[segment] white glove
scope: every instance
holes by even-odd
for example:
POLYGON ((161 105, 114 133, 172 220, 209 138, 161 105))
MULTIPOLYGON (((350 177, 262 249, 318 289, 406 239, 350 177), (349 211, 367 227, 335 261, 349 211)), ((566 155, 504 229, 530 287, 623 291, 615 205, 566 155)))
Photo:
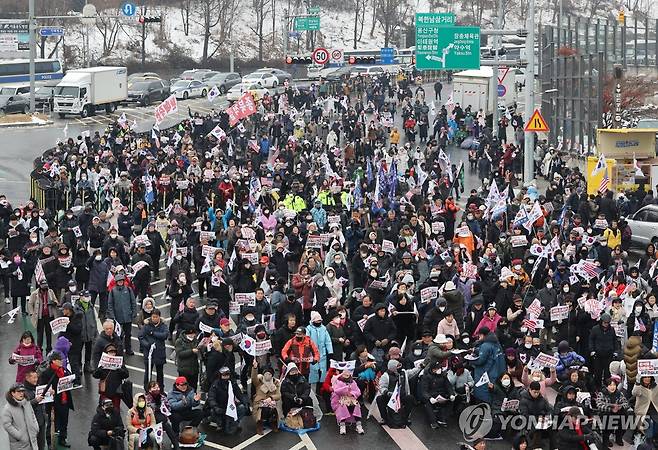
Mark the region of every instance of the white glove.
POLYGON ((450 401, 454 401, 456 398, 456 396, 455 395, 451 395, 450 397, 450 401))
POLYGON ((439 401, 435 398, 430 398, 429 400, 432 405, 436 404, 439 401))

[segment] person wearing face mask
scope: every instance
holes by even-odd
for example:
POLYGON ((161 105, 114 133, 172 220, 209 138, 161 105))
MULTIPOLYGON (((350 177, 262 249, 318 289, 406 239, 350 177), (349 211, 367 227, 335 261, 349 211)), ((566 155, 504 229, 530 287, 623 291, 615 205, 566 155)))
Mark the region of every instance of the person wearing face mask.
POLYGON ((421 379, 420 386, 420 397, 423 403, 426 415, 432 429, 447 426, 447 416, 452 406, 452 402, 457 398, 453 386, 448 379, 447 374, 447 370, 441 362, 437 361, 425 373, 421 379))
MULTIPOLYGON (((208 397, 204 409, 210 417, 210 420, 217 424, 220 430, 229 435, 235 434, 241 431, 240 421, 247 411, 248 407, 248 400, 236 382, 232 377, 231 370, 227 367, 220 367, 217 378, 213 382, 208 392, 208 397), (229 390, 232 389, 235 405, 229 405, 229 390), (236 408, 233 412, 229 412, 229 408, 236 408), (234 413, 237 417, 231 417, 234 413)), ((262 423, 260 432, 262 433, 262 423)))
POLYGON ((308 377, 308 381, 313 385, 323 382, 326 376, 328 361, 328 356, 334 352, 331 338, 326 328, 322 322, 322 317, 317 311, 312 311, 310 325, 307 329, 308 336, 315 345, 319 353, 319 360, 311 365, 308 377))
POLYGON ((162 391, 160 384, 156 381, 150 381, 147 386, 146 393, 146 400, 147 404, 153 411, 157 423, 162 425, 164 431, 167 435, 171 443, 173 450, 179 450, 180 447, 178 437, 174 432, 169 417, 171 414, 171 408, 166 393, 162 391))
POLYGON ((589 336, 589 346, 590 354, 588 360, 591 368, 592 380, 597 388, 600 386, 603 379, 609 377, 609 366, 611 361, 616 358, 620 350, 620 343, 616 335, 614 330, 610 325, 611 318, 609 314, 605 313, 601 315, 599 324, 593 327, 589 336))
POLYGON ((284 416, 288 416, 289 412, 294 408, 312 407, 313 403, 311 396, 311 387, 294 362, 289 362, 285 368, 285 375, 281 384, 281 389, 282 411, 284 416))
POLYGON ((433 332, 438 329, 438 325, 445 317, 447 313, 447 303, 444 297, 439 297, 435 302, 435 307, 430 310, 423 318, 423 329, 429 330, 433 332))
POLYGON ((521 389, 515 385, 511 374, 507 372, 503 372, 499 378, 492 383, 488 383, 488 388, 491 393, 492 402, 491 404, 493 420, 492 430, 487 436, 487 438, 495 438, 501 436, 501 416, 512 416, 518 414, 518 402, 520 399, 521 389), (513 403, 503 406, 504 401, 513 401, 516 400, 516 408, 513 403))
POLYGON ((653 347, 652 346, 653 327, 652 322, 649 316, 646 312, 644 304, 642 300, 635 300, 632 310, 626 321, 627 336, 638 335, 642 336, 643 345, 649 348, 653 347))
POLYGON ((145 393, 136 393, 134 397, 133 407, 128 410, 126 418, 126 426, 128 433, 128 450, 134 450, 146 448, 151 450, 155 449, 159 449, 153 427, 157 423, 153 410, 147 405, 145 393), (146 434, 146 443, 144 443, 143 434, 146 434))
POLYGON ((54 413, 54 417, 55 433, 58 433, 58 438, 57 445, 68 448, 72 447, 67 440, 67 434, 69 418, 69 411, 74 409, 72 391, 57 392, 57 388, 60 378, 71 375, 64 364, 62 354, 57 351, 53 351, 48 358, 48 367, 39 375, 39 385, 45 385, 44 392, 52 389, 54 393, 54 399, 52 404, 52 408, 47 408, 47 425, 46 436, 51 436, 51 414, 54 413))
POLYGON ((345 370, 332 380, 331 407, 335 414, 339 427, 339 431, 340 435, 346 435, 346 425, 350 423, 355 423, 356 432, 361 435, 365 433, 361 421, 361 410, 359 400, 361 392, 350 371, 345 370))
POLYGON ((179 314, 181 303, 185 302, 193 295, 192 280, 186 273, 182 272, 177 275, 177 278, 172 279, 167 291, 167 293, 170 299, 170 317, 173 317, 169 324, 169 328, 170 336, 173 341, 176 323, 173 319, 179 314))
POLYGON ((11 386, 5 395, 6 403, 0 413, 0 419, 3 428, 9 436, 9 450, 33 450, 38 448, 38 442, 39 426, 31 403, 26 397, 26 390, 23 384, 17 383, 11 386))
MULTIPOLYGON (((30 283, 34 270, 18 252, 14 252, 8 266, 5 272, 11 282, 10 290, 9 287, 5 290, 10 291, 11 295, 12 308, 16 308, 20 305, 23 317, 28 315, 26 303, 26 299, 30 294, 30 283)), ((5 303, 10 303, 9 295, 5 295, 5 303)))
POLYGON ((122 446, 125 435, 125 429, 119 412, 115 410, 110 399, 104 399, 98 407, 92 420, 91 427, 88 437, 88 444, 95 450, 99 450, 103 447, 107 447, 111 450, 117 449, 117 440, 121 441, 122 446))
POLYGON ((295 316, 297 324, 303 324, 304 315, 302 305, 296 300, 298 296, 293 292, 289 292, 286 297, 286 301, 278 305, 276 312, 275 325, 278 330, 286 323, 286 317, 291 314, 295 316))
POLYGON ((153 368, 155 368, 157 381, 160 385, 164 385, 164 365, 166 361, 165 342, 169 334, 166 324, 162 321, 160 311, 154 308, 149 317, 146 321, 138 337, 140 345, 140 350, 144 356, 144 387, 147 388, 153 368))
POLYGON ((43 346, 44 336, 46 341, 46 353, 50 352, 52 348, 51 342, 52 338, 52 332, 50 326, 50 321, 58 316, 58 309, 59 304, 54 292, 49 287, 47 280, 40 280, 38 289, 32 292, 29 298, 27 308, 33 326, 37 331, 37 344, 41 349, 43 346))
POLYGON ((97 299, 99 300, 99 319, 103 322, 107 313, 107 280, 110 266, 103 258, 101 250, 95 250, 93 254, 87 262, 87 266, 89 273, 88 289, 91 297, 91 303, 93 307, 97 299))
POLYGON ((184 328, 177 339, 175 344, 176 352, 176 364, 179 377, 185 377, 187 381, 192 388, 196 389, 199 370, 199 360, 198 356, 199 352, 198 346, 199 342, 196 329, 192 327, 184 328))
POLYGON ((131 350, 132 322, 137 314, 137 307, 134 293, 131 287, 125 285, 125 275, 119 272, 115 277, 116 286, 108 293, 108 317, 120 323, 123 330, 124 346, 123 346, 125 355, 132 355, 135 353, 131 350))
POLYGON ((105 258, 109 256, 111 248, 117 251, 119 259, 124 263, 127 263, 128 259, 125 250, 125 242, 123 238, 118 233, 116 227, 111 227, 109 231, 108 237, 103 241, 102 250, 102 256, 105 258))
POLYGON ((293 362, 298 370, 303 376, 308 377, 311 368, 311 364, 318 364, 320 361, 320 352, 315 342, 307 335, 305 327, 298 327, 295 331, 295 335, 286 343, 281 352, 281 357, 285 363, 293 362))

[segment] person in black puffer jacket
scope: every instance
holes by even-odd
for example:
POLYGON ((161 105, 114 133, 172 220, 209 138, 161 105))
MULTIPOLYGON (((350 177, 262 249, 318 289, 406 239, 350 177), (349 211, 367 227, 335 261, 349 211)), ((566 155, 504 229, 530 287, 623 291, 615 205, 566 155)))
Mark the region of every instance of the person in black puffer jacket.
POLYGON ((454 388, 447 378, 446 371, 441 362, 436 362, 422 377, 420 383, 420 396, 423 402, 425 412, 432 429, 436 429, 440 426, 445 427, 447 424, 447 415, 452 407, 452 402, 456 398, 454 388), (437 399, 440 396, 444 398, 441 400, 437 399))
POLYGON ((620 350, 620 344, 614 330, 610 325, 611 317, 608 313, 601 314, 600 323, 592 328, 589 338, 590 359, 592 370, 592 378, 596 386, 601 386, 601 380, 610 376, 609 367, 611 361, 616 358, 620 350))
POLYGON ((383 303, 378 303, 375 307, 375 316, 368 319, 364 327, 363 332, 369 350, 373 351, 377 350, 382 356, 388 349, 395 338, 397 333, 396 327, 392 320, 388 315, 386 307, 383 303))

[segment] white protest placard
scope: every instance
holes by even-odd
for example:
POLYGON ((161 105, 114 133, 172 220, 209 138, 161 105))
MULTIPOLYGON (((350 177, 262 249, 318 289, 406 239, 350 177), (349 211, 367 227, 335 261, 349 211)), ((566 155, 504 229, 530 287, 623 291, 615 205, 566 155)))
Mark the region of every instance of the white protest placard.
POLYGON ((468 226, 464 226, 462 227, 458 227, 455 231, 455 235, 461 237, 468 237, 470 233, 470 230, 468 226))
POLYGON ((269 340, 260 341, 256 341, 255 344, 255 356, 259 356, 266 355, 272 347, 272 345, 271 340, 267 339, 269 340))
POLYGON ((54 400, 54 393, 52 389, 49 389, 47 392, 45 389, 47 385, 40 385, 36 387, 35 392, 35 396, 43 396, 43 399, 38 403, 41 404, 52 403, 54 400))
POLYGON ((235 293, 234 299, 239 305, 244 306, 255 306, 256 298, 255 293, 235 293))
POLYGON ((569 313, 569 306, 565 305, 561 305, 559 306, 555 306, 550 309, 550 320, 553 322, 560 320, 568 319, 569 313))
POLYGON ((219 248, 207 245, 203 245, 201 255, 205 258, 209 257, 207 256, 213 257, 219 249, 219 248))
POLYGON ((211 241, 215 240, 216 236, 216 235, 214 232, 210 231, 200 231, 199 235, 200 239, 206 239, 207 241, 211 241))
POLYGON ((258 253, 256 252, 245 252, 241 254, 241 257, 249 261, 250 263, 255 265, 258 264, 258 253))
POLYGON ((199 324, 199 330, 204 333, 208 333, 208 334, 212 333, 213 329, 213 328, 200 321, 199 324))
POLYGON ((253 239, 255 239, 255 230, 247 226, 242 226, 241 230, 243 238, 248 240, 253 239))
MULTIPOLYGON (((68 375, 70 376, 65 376, 60 378, 58 381, 57 388, 57 392, 58 394, 63 392, 68 391, 75 389, 74 384, 75 379, 75 375, 68 375)), ((77 386, 80 387, 82 386, 77 386)))
POLYGON ((623 322, 611 322, 611 327, 615 330, 615 334, 618 338, 625 339, 627 330, 626 328, 626 324, 623 322))
POLYGON ((328 223, 331 224, 340 224, 340 216, 338 215, 329 215, 327 218, 328 223))
POLYGON ((433 221, 431 225, 431 233, 433 234, 437 234, 437 235, 442 233, 445 232, 445 223, 441 221, 433 221))
POLYGON ((539 299, 534 299, 532 303, 528 306, 527 310, 527 314, 529 318, 535 318, 539 317, 543 308, 539 299))
POLYGON ((519 247, 524 246, 528 244, 527 237, 524 235, 515 235, 510 237, 510 240, 512 247, 519 247))
POLYGON ((608 223, 606 219, 596 219, 594 224, 593 228, 597 229, 601 229, 605 230, 608 226, 608 223))
POLYGON ((274 313, 270 315, 264 315, 263 318, 263 323, 268 331, 274 331, 276 328, 275 324, 276 322, 276 313, 274 313))
POLYGON ((395 253, 395 246, 393 242, 389 240, 384 240, 383 239, 381 248, 383 252, 388 253, 395 253))
POLYGON ((637 360, 637 377, 650 376, 654 376, 658 375, 658 359, 650 360, 645 359, 637 360))
POLYGON ((229 314, 233 314, 237 315, 240 314, 240 308, 241 306, 239 302, 235 301, 230 301, 229 304, 229 314))
POLYGON ((379 280, 373 280, 368 287, 369 288, 380 290, 384 290, 388 287, 388 283, 387 281, 379 280))
POLYGON ((502 403, 501 406, 501 411, 517 411, 519 408, 519 403, 520 403, 518 399, 509 399, 505 398, 502 403))
POLYGON ((34 355, 21 355, 14 353, 13 353, 11 357, 12 360, 17 364, 21 366, 28 366, 36 364, 36 359, 34 355))
POLYGON ((436 299, 438 296, 438 287, 436 286, 432 286, 422 289, 420 292, 421 303, 427 303, 431 301, 432 299, 436 299))
POLYGON ((50 322, 50 326, 52 331, 52 334, 55 335, 65 331, 68 325, 70 320, 69 318, 64 316, 65 317, 60 317, 55 319, 50 322))
POLYGON ((349 361, 338 361, 331 359, 330 362, 330 367, 335 369, 341 372, 345 370, 352 372, 354 371, 356 366, 356 362, 355 360, 349 361))
POLYGON ((484 372, 479 380, 476 384, 475 386, 477 387, 481 386, 486 385, 491 382, 487 372, 484 372))
POLYGON ((103 353, 99 362, 99 366, 109 370, 116 370, 121 368, 123 364, 123 356, 112 356, 106 353, 103 353))
POLYGON ((466 278, 475 279, 477 276, 477 266, 473 264, 469 263, 464 263, 462 267, 462 273, 466 278))
POLYGON ((589 392, 582 391, 581 393, 580 391, 576 393, 576 399, 577 403, 581 403, 585 400, 587 399, 591 399, 591 393, 589 392))
POLYGON ((324 241, 324 239, 322 235, 308 235, 307 238, 306 244, 306 248, 310 248, 321 249, 323 245, 324 241))
POLYGON ((357 323, 361 330, 362 332, 364 328, 368 319, 369 318, 364 318, 360 320, 357 323))
POLYGON ((534 364, 544 367, 553 368, 557 367, 559 360, 557 357, 546 354, 542 352, 534 359, 534 364))
POLYGON ((78 238, 82 236, 82 232, 79 226, 76 226, 72 228, 72 230, 76 238, 78 238))

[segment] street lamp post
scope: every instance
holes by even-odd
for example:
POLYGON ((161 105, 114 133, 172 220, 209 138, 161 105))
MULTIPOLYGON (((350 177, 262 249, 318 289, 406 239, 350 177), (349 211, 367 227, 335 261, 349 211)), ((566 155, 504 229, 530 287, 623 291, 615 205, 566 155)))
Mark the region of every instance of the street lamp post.
MULTIPOLYGON (((527 65, 525 75, 525 118, 526 124, 530 119, 534 110, 534 83, 535 61, 534 47, 535 29, 534 19, 535 13, 535 0, 529 0, 527 23, 527 27, 528 35, 526 41, 526 53, 527 65)), ((524 141, 524 184, 530 183, 534 178, 534 136, 533 132, 525 132, 524 141)))
POLYGON ((29 0, 28 13, 28 18, 29 22, 28 26, 29 38, 29 61, 30 87, 29 106, 31 114, 35 112, 35 77, 36 79, 35 70, 36 47, 35 24, 35 0, 29 0))

